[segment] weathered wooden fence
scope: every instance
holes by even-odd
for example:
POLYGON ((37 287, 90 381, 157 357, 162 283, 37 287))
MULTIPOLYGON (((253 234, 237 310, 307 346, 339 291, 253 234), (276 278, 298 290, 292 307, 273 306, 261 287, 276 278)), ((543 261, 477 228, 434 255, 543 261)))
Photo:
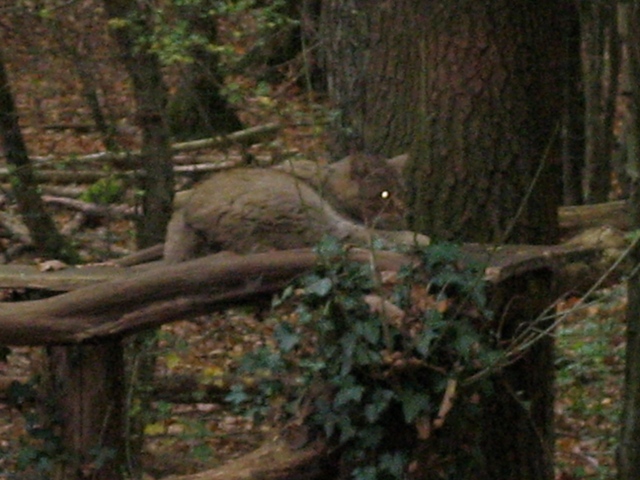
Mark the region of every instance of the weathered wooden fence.
MULTIPOLYGON (((297 276, 311 269, 317 260, 313 252, 307 249, 248 255, 215 255, 171 266, 157 264, 128 267, 92 266, 40 273, 36 267, 16 266, 0 266, 0 287, 40 289, 63 293, 47 299, 0 305, 0 345, 49 345, 50 374, 57 389, 57 406, 61 413, 63 442, 73 456, 63 468, 65 479, 117 480, 122 477, 121 463, 125 445, 124 420, 124 357, 122 341, 128 335, 171 322, 257 300, 278 292, 297 276), (91 468, 96 446, 113 454, 91 468)), ((490 282, 494 307, 519 321, 526 321, 536 317, 556 299, 559 293, 557 282, 568 263, 584 260, 598 254, 597 250, 579 247, 501 247, 497 249, 469 245, 465 250, 487 264, 486 279, 490 282)), ((279 468, 287 470, 296 462, 313 462, 319 452, 299 451, 284 455, 281 451, 276 462, 252 462, 251 457, 238 468, 253 471, 267 468, 276 477, 279 468)), ((551 398, 538 398, 535 392, 524 392, 537 403, 532 410, 547 442, 551 442, 551 432, 546 429, 552 413, 551 398)), ((527 376, 536 362, 547 361, 553 340, 549 337, 540 342, 534 355, 516 366, 511 378, 527 376)), ((389 252, 375 252, 375 267, 381 270, 395 270, 412 261, 411 257, 389 252)), ((238 478, 238 470, 222 470, 188 478, 238 478)), ((351 255, 354 261, 372 262, 370 251, 352 250, 351 255)), ((274 449, 287 450, 282 444, 273 444, 274 449)), ((253 456, 262 459, 266 452, 259 451, 253 456)), ((552 382, 553 369, 547 364, 550 377, 552 382)))

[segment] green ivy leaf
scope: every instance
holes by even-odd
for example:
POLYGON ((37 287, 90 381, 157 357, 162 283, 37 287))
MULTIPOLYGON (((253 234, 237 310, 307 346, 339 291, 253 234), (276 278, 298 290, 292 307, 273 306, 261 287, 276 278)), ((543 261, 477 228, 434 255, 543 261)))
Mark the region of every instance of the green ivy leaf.
POLYGON ((331 291, 333 284, 330 278, 322 278, 317 281, 306 286, 305 293, 319 297, 323 298, 327 296, 331 291))
POLYGON ((344 249, 342 245, 338 240, 338 239, 332 236, 327 235, 322 238, 320 242, 316 245, 315 250, 318 255, 324 259, 332 259, 336 257, 340 257, 344 256, 344 249))
POLYGON ((383 412, 387 410, 390 402, 394 395, 393 391, 386 389, 378 389, 373 393, 371 403, 366 404, 364 409, 365 417, 369 423, 373 423, 378 420, 383 412))
POLYGON ((384 438, 385 429, 382 425, 378 424, 374 424, 360 429, 358 432, 358 437, 359 443, 362 448, 369 449, 375 449, 381 446, 384 438))
POLYGON ((343 444, 356 437, 357 431, 353 424, 350 416, 341 415, 343 416, 338 417, 338 421, 337 423, 340 433, 340 443, 343 444))
POLYGON ((424 392, 417 392, 413 390, 406 390, 399 395, 405 420, 409 424, 415 421, 421 413, 427 412, 430 410, 431 404, 429 396, 424 392))
POLYGON ((277 325, 274 330, 274 336, 281 350, 285 353, 292 351, 299 343, 300 339, 299 335, 288 322, 284 322, 277 325))
POLYGON ((460 356, 465 359, 469 359, 480 339, 478 332, 469 324, 465 322, 460 322, 456 324, 456 338, 453 344, 453 346, 460 356))
POLYGON ((351 402, 357 403, 361 401, 365 388, 359 385, 349 386, 350 387, 341 388, 337 393, 334 400, 334 408, 340 408, 351 402))
POLYGON ((362 366, 365 365, 371 365, 380 363, 380 355, 378 351, 372 349, 367 345, 361 342, 356 345, 354 352, 353 361, 354 364, 362 366))
POLYGON ((402 478, 406 468, 407 464, 407 459, 406 455, 401 452, 384 453, 380 458, 379 466, 381 470, 388 472, 391 476, 398 479, 402 478))
POLYGON ((231 392, 225 396, 225 401, 226 401, 236 406, 248 401, 251 397, 244 391, 244 387, 241 385, 233 385, 231 388, 231 392))
POLYGON ((381 324, 378 318, 365 321, 358 322, 354 325, 354 329, 356 334, 362 337, 369 343, 373 345, 377 344, 380 338, 381 334, 381 324))
POLYGON ((377 480, 378 476, 378 472, 376 466, 368 466, 358 467, 354 469, 352 474, 355 480, 377 480))

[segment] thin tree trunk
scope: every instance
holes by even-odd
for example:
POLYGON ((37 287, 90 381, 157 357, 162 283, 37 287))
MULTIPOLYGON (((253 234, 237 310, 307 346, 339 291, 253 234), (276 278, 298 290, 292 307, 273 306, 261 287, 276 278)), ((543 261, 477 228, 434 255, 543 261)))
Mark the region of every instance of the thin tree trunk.
MULTIPOLYGON (((142 131, 141 167, 146 171, 141 180, 143 214, 137 228, 137 243, 140 250, 164 242, 166 230, 172 211, 174 188, 174 176, 170 143, 170 133, 166 119, 167 90, 163 81, 160 62, 156 54, 149 50, 148 42, 154 36, 150 23, 151 13, 145 8, 154 8, 148 5, 127 0, 103 0, 109 19, 114 20, 112 33, 118 45, 122 61, 132 81, 137 110, 138 123, 142 131)), ((156 344, 156 331, 146 331, 132 341, 130 351, 135 355, 145 354, 129 381, 133 386, 147 385, 152 381, 155 369, 155 353, 149 353, 149 348, 156 344)), ((139 469, 138 457, 142 448, 144 423, 149 419, 150 399, 142 393, 140 412, 130 420, 132 427, 130 433, 133 437, 129 444, 130 468, 136 473, 139 469)))
MULTIPOLYGON (((637 480, 640 476, 640 271, 637 267, 628 280, 627 335, 625 375, 621 436, 618 454, 618 479, 623 480, 637 480)), ((640 138, 640 1, 634 0, 627 5, 628 58, 629 62, 631 94, 629 126, 635 139, 640 138)), ((640 172, 638 168, 640 160, 637 155, 627 158, 632 185, 631 208, 632 223, 636 228, 640 228, 640 172)), ((637 246, 633 253, 636 265, 640 265, 640 246, 637 246)))
POLYGON ((50 346, 48 359, 51 376, 49 401, 55 408, 61 430, 60 436, 69 456, 58 466, 57 477, 67 480, 119 480, 125 478, 125 447, 127 440, 123 433, 124 417, 127 413, 125 407, 123 350, 120 339, 110 339, 99 343, 76 346, 50 346))
POLYGON ((572 9, 572 15, 566 17, 566 54, 563 111, 562 147, 563 183, 563 205, 581 205, 583 201, 583 189, 582 182, 585 157, 584 98, 582 75, 581 42, 580 24, 575 5, 571 2, 567 2, 567 8, 572 9))
MULTIPOLYGON (((69 35, 66 30, 63 23, 54 16, 46 19, 49 23, 49 28, 63 53, 69 57, 80 81, 82 94, 88 107, 97 131, 101 134, 103 144, 108 151, 118 151, 119 149, 115 137, 115 127, 108 122, 101 107, 96 86, 97 82, 93 72, 90 57, 86 54, 81 54, 76 44, 87 43, 85 39, 78 36, 69 35)), ((88 45, 84 45, 80 48, 88 49, 88 45)))
POLYGON ((74 263, 77 259, 77 255, 69 244, 59 232, 52 218, 47 212, 40 196, 32 167, 18 121, 18 115, 6 72, 3 55, 0 50, 0 129, 8 163, 12 172, 10 179, 22 218, 29 231, 34 246, 44 255, 74 263))
POLYGON ((111 30, 119 48, 121 59, 132 81, 134 96, 136 100, 138 121, 143 134, 141 166, 147 174, 141 180, 142 194, 143 218, 138 227, 138 247, 143 248, 154 245, 163 241, 172 209, 174 182, 170 145, 170 135, 165 116, 165 109, 167 102, 167 91, 162 78, 160 63, 156 55, 148 50, 145 41, 152 37, 152 31, 145 21, 146 12, 138 7, 137 3, 126 0, 104 0, 105 9, 110 19, 117 20, 111 30))
POLYGON ((607 200, 611 189, 612 174, 613 132, 613 122, 618 83, 620 56, 620 44, 617 31, 615 3, 602 0, 590 2, 580 2, 580 9, 585 56, 584 69, 585 95, 586 112, 585 119, 586 155, 586 203, 603 202, 607 200))
POLYGON ((203 45, 195 41, 188 49, 190 61, 184 68, 179 87, 169 104, 169 118, 171 131, 176 139, 180 141, 204 138, 229 133, 243 129, 242 123, 222 92, 224 79, 219 67, 219 55, 208 48, 217 43, 217 20, 211 12, 216 10, 209 0, 193 5, 186 3, 177 7, 177 15, 188 24, 188 34, 193 37, 206 39, 208 44, 203 45))

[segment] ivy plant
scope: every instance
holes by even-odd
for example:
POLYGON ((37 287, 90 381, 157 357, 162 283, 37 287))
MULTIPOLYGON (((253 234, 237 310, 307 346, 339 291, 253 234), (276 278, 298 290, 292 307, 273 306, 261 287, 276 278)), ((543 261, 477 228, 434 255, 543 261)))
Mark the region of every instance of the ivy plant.
MULTIPOLYGON (((257 378, 260 394, 250 395, 238 385, 228 397, 235 405, 252 404, 252 413, 264 412, 273 396, 289 398, 284 413, 304 428, 303 442, 321 438, 340 449, 343 466, 357 479, 403 478, 420 466, 420 462, 439 463, 432 452, 425 456, 424 447, 432 444, 444 427, 461 428, 478 413, 478 392, 489 386, 478 381, 469 386, 465 379, 487 377, 478 373, 500 363, 505 355, 498 349, 482 277, 485 268, 467 260, 457 247, 450 245, 431 246, 418 253, 419 262, 393 275, 380 275, 368 264, 351 261, 347 250, 333 239, 325 239, 317 248, 320 257, 315 270, 288 287, 277 300, 275 312, 293 304, 294 314, 275 320, 273 344, 246 358, 244 374, 257 378)), ((466 456, 448 464, 449 474, 469 466, 473 448, 462 448, 466 456)))

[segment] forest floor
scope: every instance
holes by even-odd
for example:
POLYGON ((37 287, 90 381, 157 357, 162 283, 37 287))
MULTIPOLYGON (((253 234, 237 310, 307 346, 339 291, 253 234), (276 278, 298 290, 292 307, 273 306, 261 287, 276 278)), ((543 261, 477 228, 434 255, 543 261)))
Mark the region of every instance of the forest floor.
POLYGON ((573 311, 565 316, 556 332, 557 348, 556 373, 556 460, 558 480, 591 479, 605 480, 615 478, 615 453, 620 427, 621 402, 624 372, 626 292, 624 286, 620 285, 594 293, 586 305, 578 309, 573 309, 576 299, 570 300, 563 305, 564 312, 573 311))
MULTIPOLYGON (((616 439, 618 434, 624 362, 624 323, 625 291, 621 285, 594 294, 586 307, 573 311, 575 300, 569 298, 562 307, 564 312, 571 311, 558 328, 556 427, 557 431, 557 480, 613 478, 616 439)), ((221 397, 204 393, 188 402, 171 401, 171 395, 154 403, 153 417, 148 420, 144 465, 149 479, 172 474, 186 474, 213 467, 258 446, 268 430, 267 424, 256 423, 230 408, 221 397)), ((57 64, 55 68, 21 49, 6 48, 7 61, 25 135, 31 155, 81 155, 103 150, 97 134, 47 128, 54 124, 86 124, 90 120, 82 99, 76 81, 70 79, 67 68, 57 64)), ((229 386, 228 376, 244 353, 267 341, 271 327, 269 323, 256 320, 251 312, 235 311, 192 322, 182 322, 163 327, 161 334, 158 373, 164 377, 192 376, 202 384, 223 391, 229 386)), ((232 79, 232 85, 241 100, 236 105, 248 127, 276 121, 286 126, 274 141, 250 148, 248 153, 273 161, 292 155, 315 159, 327 157, 322 125, 327 114, 326 107, 291 81, 275 85, 232 79)), ((31 420, 0 397, 0 479, 36 479, 47 465, 46 441, 28 435, 26 427, 31 420), (31 467, 21 472, 18 466, 24 463, 31 467)), ((87 261, 99 261, 134 250, 131 224, 120 221, 87 226, 73 234, 87 261)), ((106 97, 110 116, 117 119, 122 143, 127 149, 139 146, 137 129, 131 123, 133 103, 122 70, 101 67, 100 86, 106 97)), ((36 349, 19 348, 13 350, 6 363, 0 363, 0 379, 28 378, 38 371, 37 363, 43 354, 36 349)), ((71 221, 76 213, 56 207, 56 218, 61 226, 71 221)), ((241 156, 242 151, 215 152, 222 159, 241 156)), ((8 301, 24 293, 4 291, 0 295, 8 301)), ((2 215, 17 215, 10 202, 6 202, 2 215)), ((10 247, 11 240, 1 239, 4 249, 10 247)), ((67 164, 57 163, 48 167, 69 168, 67 164)), ((27 255, 20 261, 35 261, 27 255)))

